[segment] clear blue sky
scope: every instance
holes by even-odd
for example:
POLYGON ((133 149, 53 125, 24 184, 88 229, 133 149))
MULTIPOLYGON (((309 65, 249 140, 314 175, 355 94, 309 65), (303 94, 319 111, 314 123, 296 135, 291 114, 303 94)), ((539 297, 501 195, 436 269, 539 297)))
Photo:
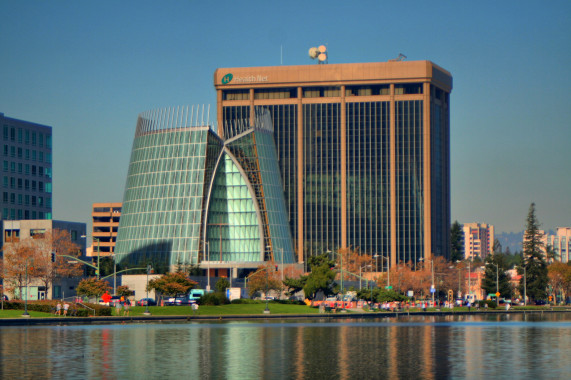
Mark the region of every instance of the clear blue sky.
POLYGON ((284 65, 313 64, 307 53, 311 46, 327 43, 330 63, 386 61, 403 53, 411 60, 430 60, 450 71, 455 79, 451 100, 452 221, 494 223, 497 232, 522 231, 530 202, 536 202, 537 216, 545 229, 571 225, 571 2, 567 1, 299 1, 84 1, 0 1, 0 111, 8 116, 53 126, 54 146, 54 219, 89 222, 92 202, 122 201, 137 114, 150 109, 179 105, 216 104, 212 73, 219 67, 280 65, 282 47, 284 65))

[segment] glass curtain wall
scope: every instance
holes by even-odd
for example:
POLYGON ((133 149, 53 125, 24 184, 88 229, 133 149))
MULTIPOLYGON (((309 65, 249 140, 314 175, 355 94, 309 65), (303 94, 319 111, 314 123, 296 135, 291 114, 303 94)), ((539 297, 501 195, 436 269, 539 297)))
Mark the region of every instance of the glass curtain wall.
POLYGON ((307 263, 308 257, 339 248, 341 240, 340 236, 341 230, 340 169, 340 103, 327 103, 325 104, 303 104, 304 150, 303 154, 304 168, 304 228, 305 232, 304 259, 307 263))
POLYGON ((359 248, 361 253, 374 254, 379 253, 387 257, 390 252, 390 155, 389 102, 362 102, 358 103, 347 103, 347 224, 348 244, 359 248))
POLYGON ((279 171, 281 175, 281 181, 285 198, 288 221, 290 225, 290 233, 294 237, 294 241, 297 240, 298 223, 297 214, 297 145, 297 105, 272 105, 256 107, 257 113, 267 110, 270 116, 274 131, 274 138, 277 155, 277 161, 279 165, 279 171))
POLYGON ((449 146, 449 119, 448 94, 435 86, 431 86, 431 179, 432 205, 431 210, 432 214, 431 218, 432 234, 432 252, 436 255, 445 255, 449 252, 450 238, 450 206, 449 199, 450 177, 449 146))
POLYGON ((416 262, 419 258, 424 257, 424 230, 423 153, 423 101, 419 100, 411 101, 395 101, 396 150, 395 154, 396 174, 395 180, 396 194, 396 219, 397 257, 399 262, 416 262))

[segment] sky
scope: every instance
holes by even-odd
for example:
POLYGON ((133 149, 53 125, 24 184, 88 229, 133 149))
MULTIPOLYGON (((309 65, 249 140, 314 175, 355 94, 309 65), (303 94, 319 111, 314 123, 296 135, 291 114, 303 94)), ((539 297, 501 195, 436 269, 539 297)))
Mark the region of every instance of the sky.
POLYGON ((32 1, 0 0, 0 110, 5 116, 53 126, 53 219, 88 223, 89 229, 93 202, 122 202, 137 115, 147 110, 181 105, 216 105, 213 75, 216 68, 316 64, 308 56, 308 48, 324 44, 328 47, 330 63, 383 62, 403 54, 410 60, 430 60, 452 73, 454 82, 451 98, 451 221, 493 223, 497 233, 523 231, 530 203, 536 202, 536 215, 545 230, 571 225, 571 21, 571 2, 567 1, 377 1, 169 1, 32 1))

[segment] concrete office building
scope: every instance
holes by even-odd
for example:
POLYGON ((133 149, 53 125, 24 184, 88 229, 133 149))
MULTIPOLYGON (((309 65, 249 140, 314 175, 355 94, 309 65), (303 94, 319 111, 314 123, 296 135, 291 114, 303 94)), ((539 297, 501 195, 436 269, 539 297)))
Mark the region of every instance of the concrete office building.
POLYGON ((286 264, 294 262, 293 245, 287 222, 287 216, 273 139, 273 131, 269 115, 262 113, 252 120, 247 119, 236 123, 245 126, 240 133, 225 140, 218 137, 208 124, 197 118, 205 110, 182 108, 144 112, 138 119, 126 184, 116 248, 116 261, 133 265, 152 263, 161 269, 172 268, 179 264, 200 264, 203 269, 214 270, 213 276, 229 276, 228 270, 233 270, 232 277, 236 277, 240 268, 252 269, 269 260, 286 264))
POLYGON ((238 68, 220 68, 215 71, 214 80, 217 93, 217 121, 219 135, 226 139, 239 135, 250 123, 241 124, 236 121, 251 119, 261 110, 269 111, 272 120, 280 172, 283 182, 290 228, 299 262, 306 262, 309 256, 346 247, 359 248, 360 252, 388 257, 392 266, 400 262, 414 262, 437 255, 449 257, 450 245, 450 107, 449 97, 452 87, 451 74, 430 61, 372 63, 238 68))
POLYGON ((493 254, 493 250, 495 238, 494 233, 494 226, 492 225, 481 223, 463 223, 464 249, 464 258, 472 261, 475 257, 479 257, 484 260, 485 260, 487 256, 493 254))
POLYGON ((2 220, 52 219, 52 127, 7 117, 0 112, 0 124, 2 128, 1 141, 3 162, 2 171, 2 193, 0 211, 2 220))
MULTIPOLYGON (((86 232, 86 224, 77 222, 50 220, 5 220, 1 222, 3 240, 2 245, 16 243, 28 238, 41 239, 46 232, 56 230, 64 230, 69 232, 71 242, 77 245, 81 252, 81 256, 85 256, 85 241, 82 237, 86 232)), ((37 280, 32 280, 27 290, 26 294, 24 289, 23 299, 33 300, 50 299, 56 299, 64 297, 70 297, 75 295, 75 288, 82 278, 58 278, 51 288, 47 289, 37 280)))
POLYGON ((92 234, 93 244, 88 252, 88 256, 112 256, 114 252, 118 230, 122 207, 122 203, 108 203, 94 203, 92 206, 92 234))

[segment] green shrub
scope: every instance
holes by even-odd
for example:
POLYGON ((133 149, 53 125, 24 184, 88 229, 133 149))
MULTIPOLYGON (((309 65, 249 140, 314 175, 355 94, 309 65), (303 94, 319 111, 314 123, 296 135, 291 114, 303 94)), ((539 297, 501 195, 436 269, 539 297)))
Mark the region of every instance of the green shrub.
POLYGON ((208 293, 203 295, 197 302, 201 305, 218 305, 229 304, 230 302, 226 296, 222 293, 218 292, 213 292, 215 293, 208 293))
POLYGON ((489 309, 493 309, 497 308, 497 305, 495 301, 491 300, 480 300, 476 302, 478 302, 480 309, 481 310, 485 310, 485 305, 487 304, 489 309))
POLYGON ((233 304, 259 304, 263 302, 264 301, 251 299, 239 298, 241 299, 236 299, 230 302, 233 304))
MULTIPOLYGON (((93 308, 95 311, 95 316, 111 316, 112 309, 110 307, 97 304, 86 304, 90 309, 85 308, 72 302, 68 302, 70 305, 68 315, 73 315, 81 317, 93 316, 93 308), (75 308, 76 312, 72 313, 75 308)), ((35 311, 55 314, 57 303, 60 301, 52 300, 44 300, 42 301, 28 301, 27 308, 30 311, 35 311)), ((23 310, 26 308, 25 302, 19 300, 17 301, 5 301, 4 305, 4 309, 23 310)), ((62 316, 63 314, 63 307, 62 309, 62 316)))

